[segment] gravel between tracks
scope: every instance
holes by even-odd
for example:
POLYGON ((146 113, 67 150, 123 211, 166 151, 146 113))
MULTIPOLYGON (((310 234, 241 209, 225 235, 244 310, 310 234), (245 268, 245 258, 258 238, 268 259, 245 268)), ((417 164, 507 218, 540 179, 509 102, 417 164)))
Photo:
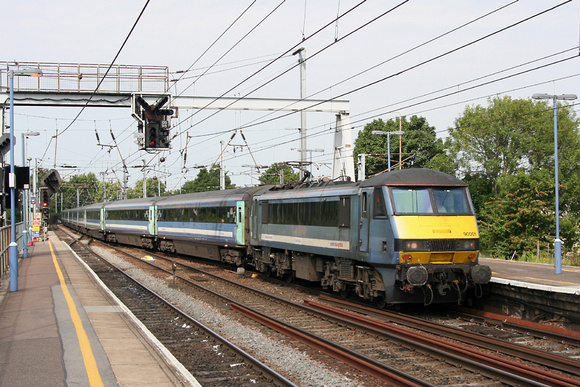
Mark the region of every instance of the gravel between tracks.
POLYGON ((127 271, 145 285, 173 303, 203 324, 210 326, 218 333, 248 352, 252 353, 271 367, 285 374, 302 386, 360 386, 361 383, 330 370, 324 365, 311 358, 308 354, 301 352, 290 346, 266 336, 258 330, 245 326, 234 320, 225 316, 211 305, 184 294, 177 289, 170 288, 167 283, 144 272, 128 262, 116 256, 109 251, 105 249, 92 246, 95 252, 127 271))

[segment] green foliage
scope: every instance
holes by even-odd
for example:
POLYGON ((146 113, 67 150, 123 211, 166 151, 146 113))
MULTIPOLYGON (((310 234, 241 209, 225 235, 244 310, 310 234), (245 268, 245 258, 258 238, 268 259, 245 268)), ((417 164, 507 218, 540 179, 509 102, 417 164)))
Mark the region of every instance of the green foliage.
MULTIPOLYGON (((476 106, 466 108, 462 117, 457 119, 446 142, 448 153, 468 184, 480 223, 482 250, 501 257, 507 257, 517 250, 520 257, 536 253, 538 241, 542 250, 552 248, 555 236, 554 139, 553 103, 519 99, 514 100, 506 96, 489 99, 488 107, 476 106)), ((576 183, 580 177, 580 138, 578 130, 578 120, 570 106, 558 104, 558 136, 560 183, 560 236, 566 249, 570 250, 578 240, 578 226, 580 218, 580 185, 576 183)))
POLYGON ((283 173, 283 183, 289 183, 298 182, 300 177, 299 173, 295 172, 293 168, 288 165, 284 163, 274 163, 259 177, 259 181, 263 184, 280 184, 280 174, 283 173))
MULTIPOLYGON (((64 209, 77 207, 77 198, 79 206, 84 206, 103 201, 103 183, 92 173, 73 175, 68 181, 64 181, 59 190, 59 195, 63 194, 63 207, 64 209)), ((116 200, 122 185, 118 182, 113 183, 105 182, 105 198, 107 201, 112 200, 116 200)), ((54 208, 53 204, 50 208, 54 208)))
MULTIPOLYGON (((147 178, 146 181, 146 189, 147 197, 163 196, 165 193, 166 185, 162 182, 156 178, 147 178), (159 191, 161 194, 160 196, 159 191)), ((134 187, 127 190, 127 199, 139 198, 143 198, 143 179, 136 182, 134 187)))
POLYGON ((401 120, 390 119, 386 123, 380 119, 367 124, 359 134, 355 143, 354 153, 356 162, 359 154, 371 154, 366 159, 366 175, 369 176, 388 170, 388 135, 375 135, 371 132, 377 130, 389 132, 397 131, 401 128, 405 133, 400 137, 402 150, 399 152, 399 135, 391 135, 391 169, 398 169, 399 153, 401 153, 401 157, 404 168, 414 167, 421 168, 445 169, 450 164, 445 155, 442 139, 436 139, 435 128, 428 125, 427 120, 423 117, 413 116, 408 121, 406 117, 401 117, 401 120))
POLYGON ((554 238, 554 225, 555 221, 553 204, 553 183, 546 175, 546 171, 539 171, 532 174, 526 174, 521 172, 516 175, 502 177, 499 182, 500 191, 488 202, 484 204, 479 216, 482 248, 495 256, 502 257, 508 257, 515 251, 521 254, 526 251, 532 251, 536 249, 537 242, 540 241, 540 246, 548 247, 554 238))
MULTIPOLYGON (((449 130, 450 137, 446 144, 451 157, 456 160, 458 168, 465 174, 472 173, 483 173, 492 185, 493 193, 497 192, 497 182, 500 177, 515 174, 519 171, 529 172, 535 170, 549 168, 553 169, 554 142, 552 109, 547 104, 521 99, 513 100, 508 96, 490 99, 488 108, 480 106, 468 107, 460 118, 456 120, 455 127, 449 130)), ((578 142, 577 121, 570 107, 560 107, 559 112, 559 131, 561 155, 564 160, 574 159, 574 154, 578 155, 578 142)), ((577 165, 565 162, 562 169, 576 169, 577 165)))
MULTIPOLYGON (((208 171, 205 167, 199 170, 196 179, 185 182, 181 188, 179 193, 185 194, 186 193, 200 192, 216 190, 220 189, 220 168, 213 168, 208 171)), ((231 180, 226 174, 225 178, 225 182, 226 188, 233 188, 236 186, 231 184, 231 180)))

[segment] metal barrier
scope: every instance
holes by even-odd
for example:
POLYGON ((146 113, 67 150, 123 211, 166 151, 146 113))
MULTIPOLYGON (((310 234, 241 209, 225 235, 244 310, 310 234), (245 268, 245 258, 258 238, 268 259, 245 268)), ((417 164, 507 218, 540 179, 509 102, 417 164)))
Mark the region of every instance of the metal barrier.
MULTIPOLYGON (((11 226, 5 226, 0 228, 0 279, 3 279, 9 272, 9 246, 11 242, 11 226)), ((21 222, 16 224, 16 241, 18 245, 18 249, 19 255, 23 250, 23 243, 22 237, 23 223, 21 222)))
POLYGON ((14 77, 14 91, 63 92, 93 92, 101 82, 97 93, 137 93, 141 92, 164 93, 169 90, 169 67, 163 66, 113 65, 105 77, 109 65, 100 64, 31 62, 0 62, 0 70, 4 79, 0 79, 0 89, 8 84, 8 70, 39 69, 43 72, 43 77, 14 77))

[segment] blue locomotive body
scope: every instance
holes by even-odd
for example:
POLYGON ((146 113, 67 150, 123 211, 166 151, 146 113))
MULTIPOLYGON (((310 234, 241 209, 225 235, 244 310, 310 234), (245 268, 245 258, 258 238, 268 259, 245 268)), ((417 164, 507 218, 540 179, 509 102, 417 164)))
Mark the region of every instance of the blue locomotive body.
POLYGON ((346 295, 353 294, 381 305, 403 303, 461 302, 469 289, 489 281, 491 274, 490 268, 478 264, 479 236, 477 225, 466 184, 450 175, 426 169, 409 169, 381 174, 359 183, 343 183, 323 182, 307 185, 281 186, 266 186, 190 194, 159 198, 139 199, 95 205, 63 211, 63 222, 76 229, 102 239, 227 262, 237 265, 251 265, 261 272, 291 280, 297 278, 320 283, 325 287, 346 295))

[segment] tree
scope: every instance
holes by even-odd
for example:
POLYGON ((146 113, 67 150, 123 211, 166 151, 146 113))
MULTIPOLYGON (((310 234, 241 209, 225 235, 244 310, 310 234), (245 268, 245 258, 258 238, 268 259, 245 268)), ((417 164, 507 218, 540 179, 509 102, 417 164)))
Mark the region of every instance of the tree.
MULTIPOLYGON (((476 106, 467 108, 462 117, 457 119, 446 143, 450 157, 454 160, 469 186, 481 227, 482 249, 503 256, 536 248, 538 241, 543 245, 551 245, 555 235, 555 213, 553 107, 547 103, 521 99, 513 100, 509 96, 490 99, 488 107, 476 106)), ((580 177, 580 137, 577 117, 569 106, 563 105, 558 108, 560 195, 561 237, 566 248, 571 248, 578 239, 577 234, 580 217, 580 188, 577 182, 580 177)))
POLYGON ((79 206, 83 206, 88 205, 102 201, 103 196, 102 191, 102 184, 93 173, 74 175, 62 184, 59 191, 63 196, 63 208, 73 208, 77 207, 77 199, 79 206))
MULTIPOLYGON (((388 140, 386 135, 375 135, 371 132, 376 130, 385 131, 397 131, 401 128, 404 133, 401 137, 402 148, 401 157, 404 167, 429 168, 446 165, 444 162, 433 163, 445 156, 443 141, 436 137, 435 128, 430 126, 425 118, 414 115, 409 121, 403 116, 398 120, 390 119, 386 123, 380 119, 367 124, 357 137, 354 150, 355 158, 360 154, 368 154, 373 156, 366 158, 366 175, 370 176, 388 169, 388 161, 387 150, 388 140)), ((391 168, 398 168, 399 152, 399 136, 395 135, 390 138, 391 146, 391 168)))
MULTIPOLYGON (((216 190, 220 189, 220 168, 213 168, 209 170, 209 171, 205 168, 200 169, 196 178, 192 180, 185 182, 181 188, 180 193, 188 193, 209 191, 216 190)), ((225 178, 225 182, 226 188, 233 188, 236 186, 231 184, 231 180, 226 174, 225 178)))
MULTIPOLYGON (((512 100, 510 96, 490 98, 488 108, 480 106, 468 107, 460 118, 455 121, 455 127, 449 130, 450 139, 446 144, 452 157, 463 174, 472 173, 483 173, 492 184, 493 192, 497 192, 497 181, 500 176, 512 175, 521 170, 528 172, 539 169, 549 168, 553 169, 553 121, 550 117, 552 110, 545 102, 538 103, 522 99, 512 100)), ((558 123, 561 140, 560 144, 564 158, 574 158, 573 154, 578 154, 578 144, 577 121, 572 110, 563 106, 559 111, 558 123)), ((567 166, 562 165, 563 169, 577 167, 567 162, 567 166)))
MULTIPOLYGON (((152 197, 159 196, 159 190, 161 193, 161 197, 165 193, 166 185, 155 177, 153 178, 148 178, 146 181, 146 189, 147 197, 152 197)), ((127 194, 127 199, 138 198, 143 198, 143 179, 136 181, 134 188, 128 189, 127 194)))
POLYGON ((546 171, 538 171, 528 175, 521 170, 518 174, 502 177, 499 182, 500 192, 481 208, 479 219, 482 246, 484 250, 498 257, 508 257, 516 251, 521 255, 525 251, 534 251, 538 242, 545 246, 553 240, 554 230, 554 211, 551 207, 553 191, 553 183, 546 177, 546 171))
POLYGON ((281 184, 280 175, 283 174, 283 183, 291 183, 298 182, 300 178, 299 173, 295 172, 292 167, 285 163, 274 163, 258 178, 262 184, 281 184))

